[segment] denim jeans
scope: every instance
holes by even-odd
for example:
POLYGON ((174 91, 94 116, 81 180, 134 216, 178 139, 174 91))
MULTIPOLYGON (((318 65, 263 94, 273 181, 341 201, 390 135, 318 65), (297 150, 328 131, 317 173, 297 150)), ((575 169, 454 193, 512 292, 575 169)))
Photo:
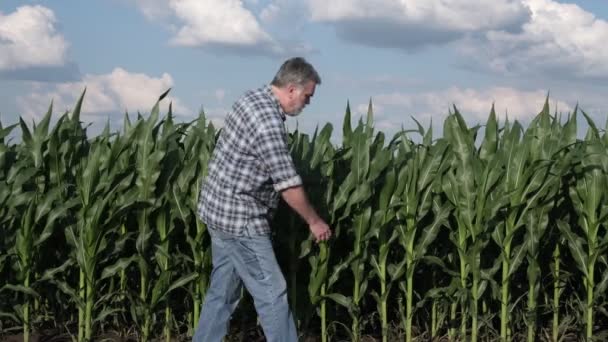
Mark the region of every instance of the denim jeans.
POLYGON ((297 341, 297 334, 293 317, 288 304, 286 283, 275 256, 270 236, 256 236, 238 237, 216 231, 210 231, 212 243, 212 257, 213 267, 210 284, 205 297, 200 318, 193 341, 198 342, 220 342, 226 334, 230 318, 238 303, 241 289, 243 285, 252 296, 267 342, 288 342, 297 341))

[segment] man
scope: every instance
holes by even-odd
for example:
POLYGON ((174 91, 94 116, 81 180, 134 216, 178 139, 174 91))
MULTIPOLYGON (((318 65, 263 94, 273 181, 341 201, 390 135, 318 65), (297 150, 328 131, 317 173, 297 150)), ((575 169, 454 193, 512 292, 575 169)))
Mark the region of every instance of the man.
POLYGON ((292 58, 283 63, 270 85, 245 93, 233 106, 226 120, 209 165, 208 175, 202 187, 198 212, 209 229, 212 242, 213 271, 194 340, 198 342, 219 342, 226 334, 230 317, 237 305, 243 284, 251 294, 267 340, 285 342, 297 341, 297 333, 294 321, 288 305, 286 283, 278 264, 271 243, 269 223, 278 204, 279 196, 306 221, 317 242, 329 239, 331 235, 329 227, 319 216, 309 202, 288 150, 286 129, 284 123, 286 115, 295 116, 308 104, 321 80, 315 69, 302 58, 292 58))

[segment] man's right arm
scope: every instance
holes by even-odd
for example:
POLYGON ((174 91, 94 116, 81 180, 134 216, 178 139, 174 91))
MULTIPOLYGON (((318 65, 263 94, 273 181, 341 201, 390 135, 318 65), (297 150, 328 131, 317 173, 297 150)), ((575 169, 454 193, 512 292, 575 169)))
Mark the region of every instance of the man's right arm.
POLYGON ((281 195, 285 202, 305 220, 309 227, 317 242, 324 241, 331 237, 331 231, 328 226, 316 212, 308 200, 304 190, 303 186, 294 186, 281 191, 281 195))
POLYGON ((282 122, 270 122, 261 123, 256 134, 254 149, 259 158, 264 164, 272 179, 275 191, 279 192, 288 205, 298 213, 307 223, 317 242, 327 240, 331 236, 331 232, 328 226, 318 215, 308 200, 302 185, 302 181, 296 170, 291 156, 288 150, 285 128, 282 122))

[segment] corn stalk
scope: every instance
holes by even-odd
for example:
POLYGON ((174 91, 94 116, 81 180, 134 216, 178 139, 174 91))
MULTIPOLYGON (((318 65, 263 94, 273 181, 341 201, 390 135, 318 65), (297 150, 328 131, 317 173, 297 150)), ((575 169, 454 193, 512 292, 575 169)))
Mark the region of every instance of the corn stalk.
POLYGON ((608 231, 607 227, 608 213, 608 198, 604 190, 608 184, 608 160, 606 139, 601 138, 598 130, 592 120, 583 112, 590 127, 584 142, 572 153, 576 153, 573 159, 579 162, 574 165, 575 181, 569 188, 569 194, 578 217, 578 229, 574 229, 563 221, 558 221, 558 226, 566 238, 569 248, 578 268, 583 274, 583 280, 586 294, 585 307, 585 338, 590 341, 593 336, 594 317, 593 312, 597 294, 595 270, 598 258, 604 254, 608 248, 608 231))
MULTIPOLYGON (((97 298, 98 285, 99 281, 114 275, 113 271, 118 271, 128 266, 129 261, 119 260, 113 265, 107 255, 112 253, 108 241, 118 234, 117 229, 122 218, 137 202, 133 192, 119 200, 118 194, 123 194, 128 188, 134 175, 128 170, 122 170, 115 167, 118 157, 128 148, 128 142, 119 139, 110 147, 108 129, 92 143, 87 153, 81 156, 81 162, 76 177, 78 207, 76 215, 77 223, 66 230, 66 237, 74 249, 75 259, 80 269, 78 292, 79 296, 79 340, 90 341, 93 337, 93 322, 96 316, 94 309, 97 298)), ((98 314, 103 317, 111 312, 104 310, 98 314)))
POLYGON ((394 264, 389 264, 388 256, 392 246, 397 238, 397 230, 388 230, 393 227, 389 224, 393 221, 396 211, 389 207, 390 201, 395 189, 396 181, 396 171, 392 168, 385 174, 385 182, 381 189, 378 204, 378 209, 374 214, 372 221, 372 228, 374 231, 374 236, 377 240, 378 246, 378 254, 371 256, 371 261, 372 268, 380 283, 380 292, 372 291, 372 295, 377 303, 381 324, 382 341, 386 342, 388 337, 388 326, 389 322, 388 313, 388 298, 394 280, 398 278, 399 273, 394 264), (387 268, 391 270, 387 273, 387 268))
POLYGON ((527 168, 534 170, 534 174, 529 182, 528 188, 534 188, 528 194, 522 206, 521 214, 526 215, 525 222, 526 232, 524 242, 526 251, 528 286, 527 312, 525 321, 527 326, 527 341, 533 341, 537 339, 538 304, 541 274, 540 257, 541 242, 550 220, 550 213, 562 203, 559 196, 562 177, 570 167, 570 161, 566 149, 576 141, 576 109, 563 128, 560 124, 558 116, 550 118, 548 102, 546 101, 543 110, 531 123, 524 138, 524 144, 529 145, 530 152, 528 163, 532 164, 527 168))
POLYGON ((369 202, 374 194, 373 190, 391 160, 391 152, 384 147, 384 135, 380 132, 374 139, 372 102, 370 101, 368 109, 366 124, 360 121, 356 129, 349 136, 348 155, 344 157, 350 159, 350 172, 339 189, 332 212, 343 211, 338 221, 353 217, 345 222, 353 248, 352 253, 348 256, 346 261, 339 264, 336 269, 341 270, 345 263, 350 269, 353 277, 352 296, 347 298, 332 296, 337 303, 346 307, 352 320, 351 330, 350 331, 353 341, 359 341, 361 337, 360 312, 363 296, 366 291, 369 277, 366 271, 366 266, 368 262, 368 244, 374 232, 371 228, 372 206, 369 202))
POLYGON ((182 140, 183 148, 183 154, 180 159, 182 164, 178 167, 178 173, 171 188, 170 200, 172 204, 172 215, 176 221, 181 223, 190 253, 185 257, 188 262, 188 268, 198 276, 193 283, 192 298, 192 314, 190 318, 189 332, 192 336, 197 324, 209 281, 211 262, 211 256, 208 236, 206 234, 206 226, 198 219, 197 208, 200 188, 207 171, 207 166, 215 141, 215 129, 212 124, 205 119, 204 112, 200 116, 196 122, 187 126, 182 140))
POLYGON ((401 245, 405 252, 405 259, 390 273, 397 277, 405 271, 405 280, 398 283, 406 299, 404 330, 406 342, 412 341, 412 333, 414 274, 418 263, 425 258, 427 249, 434 240, 450 214, 451 208, 450 204, 442 204, 436 196, 442 175, 446 171, 448 166, 446 154, 448 146, 446 140, 439 140, 432 146, 432 132, 430 128, 426 134, 423 128, 418 124, 420 134, 423 138, 422 144, 416 145, 409 140, 403 139, 401 143, 401 149, 404 160, 398 176, 398 184, 392 202, 398 206, 397 214, 398 222, 397 231, 401 245), (426 222, 425 218, 432 213, 433 218, 430 223, 426 222))
POLYGON ((478 153, 474 145, 476 129, 468 129, 460 113, 455 108, 455 112, 446 119, 444 131, 446 138, 450 144, 452 156, 451 167, 447 172, 442 185, 444 192, 455 209, 454 216, 458 229, 450 234, 450 238, 457 248, 460 265, 459 278, 461 291, 469 290, 463 293, 460 301, 461 313, 461 338, 467 338, 467 317, 471 315, 471 341, 476 342, 478 329, 478 303, 488 284, 491 274, 482 278, 482 272, 480 257, 489 240, 489 228, 497 225, 497 214, 500 208, 504 206, 503 196, 497 192, 496 187, 502 177, 501 168, 501 161, 496 155, 498 135, 498 130, 494 111, 491 112, 485 131, 485 137, 478 153), (471 298, 468 306, 464 298, 471 298))
MULTIPOLYGON (((319 307, 319 316, 321 320, 321 340, 324 342, 328 340, 326 298, 331 298, 328 292, 337 279, 340 271, 336 269, 329 278, 328 273, 331 247, 340 234, 339 227, 334 225, 336 212, 332 210, 330 224, 334 230, 334 236, 332 240, 319 243, 316 251, 312 252, 312 236, 301 242, 299 259, 308 256, 308 260, 311 270, 308 286, 308 294, 312 307, 319 307)), ((326 124, 319 134, 314 136, 311 146, 308 150, 309 156, 302 158, 309 161, 308 167, 303 170, 304 181, 308 181, 312 175, 317 175, 322 180, 318 186, 309 187, 312 191, 311 195, 319 200, 314 202, 318 211, 324 214, 333 203, 334 195, 334 183, 335 179, 334 166, 335 150, 331 144, 330 139, 333 128, 330 124, 326 124)), ((305 317, 305 327, 311 317, 305 317)), ((297 161, 301 158, 293 158, 297 161)))

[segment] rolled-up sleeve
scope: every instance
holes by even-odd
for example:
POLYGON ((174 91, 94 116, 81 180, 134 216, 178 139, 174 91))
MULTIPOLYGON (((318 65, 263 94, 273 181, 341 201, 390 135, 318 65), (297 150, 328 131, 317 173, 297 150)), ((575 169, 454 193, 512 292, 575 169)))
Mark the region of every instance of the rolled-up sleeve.
POLYGON ((288 149, 285 130, 282 124, 268 122, 265 124, 261 125, 256 137, 254 149, 267 169, 272 180, 274 189, 279 192, 291 187, 302 185, 302 181, 296 170, 291 156, 288 149))

